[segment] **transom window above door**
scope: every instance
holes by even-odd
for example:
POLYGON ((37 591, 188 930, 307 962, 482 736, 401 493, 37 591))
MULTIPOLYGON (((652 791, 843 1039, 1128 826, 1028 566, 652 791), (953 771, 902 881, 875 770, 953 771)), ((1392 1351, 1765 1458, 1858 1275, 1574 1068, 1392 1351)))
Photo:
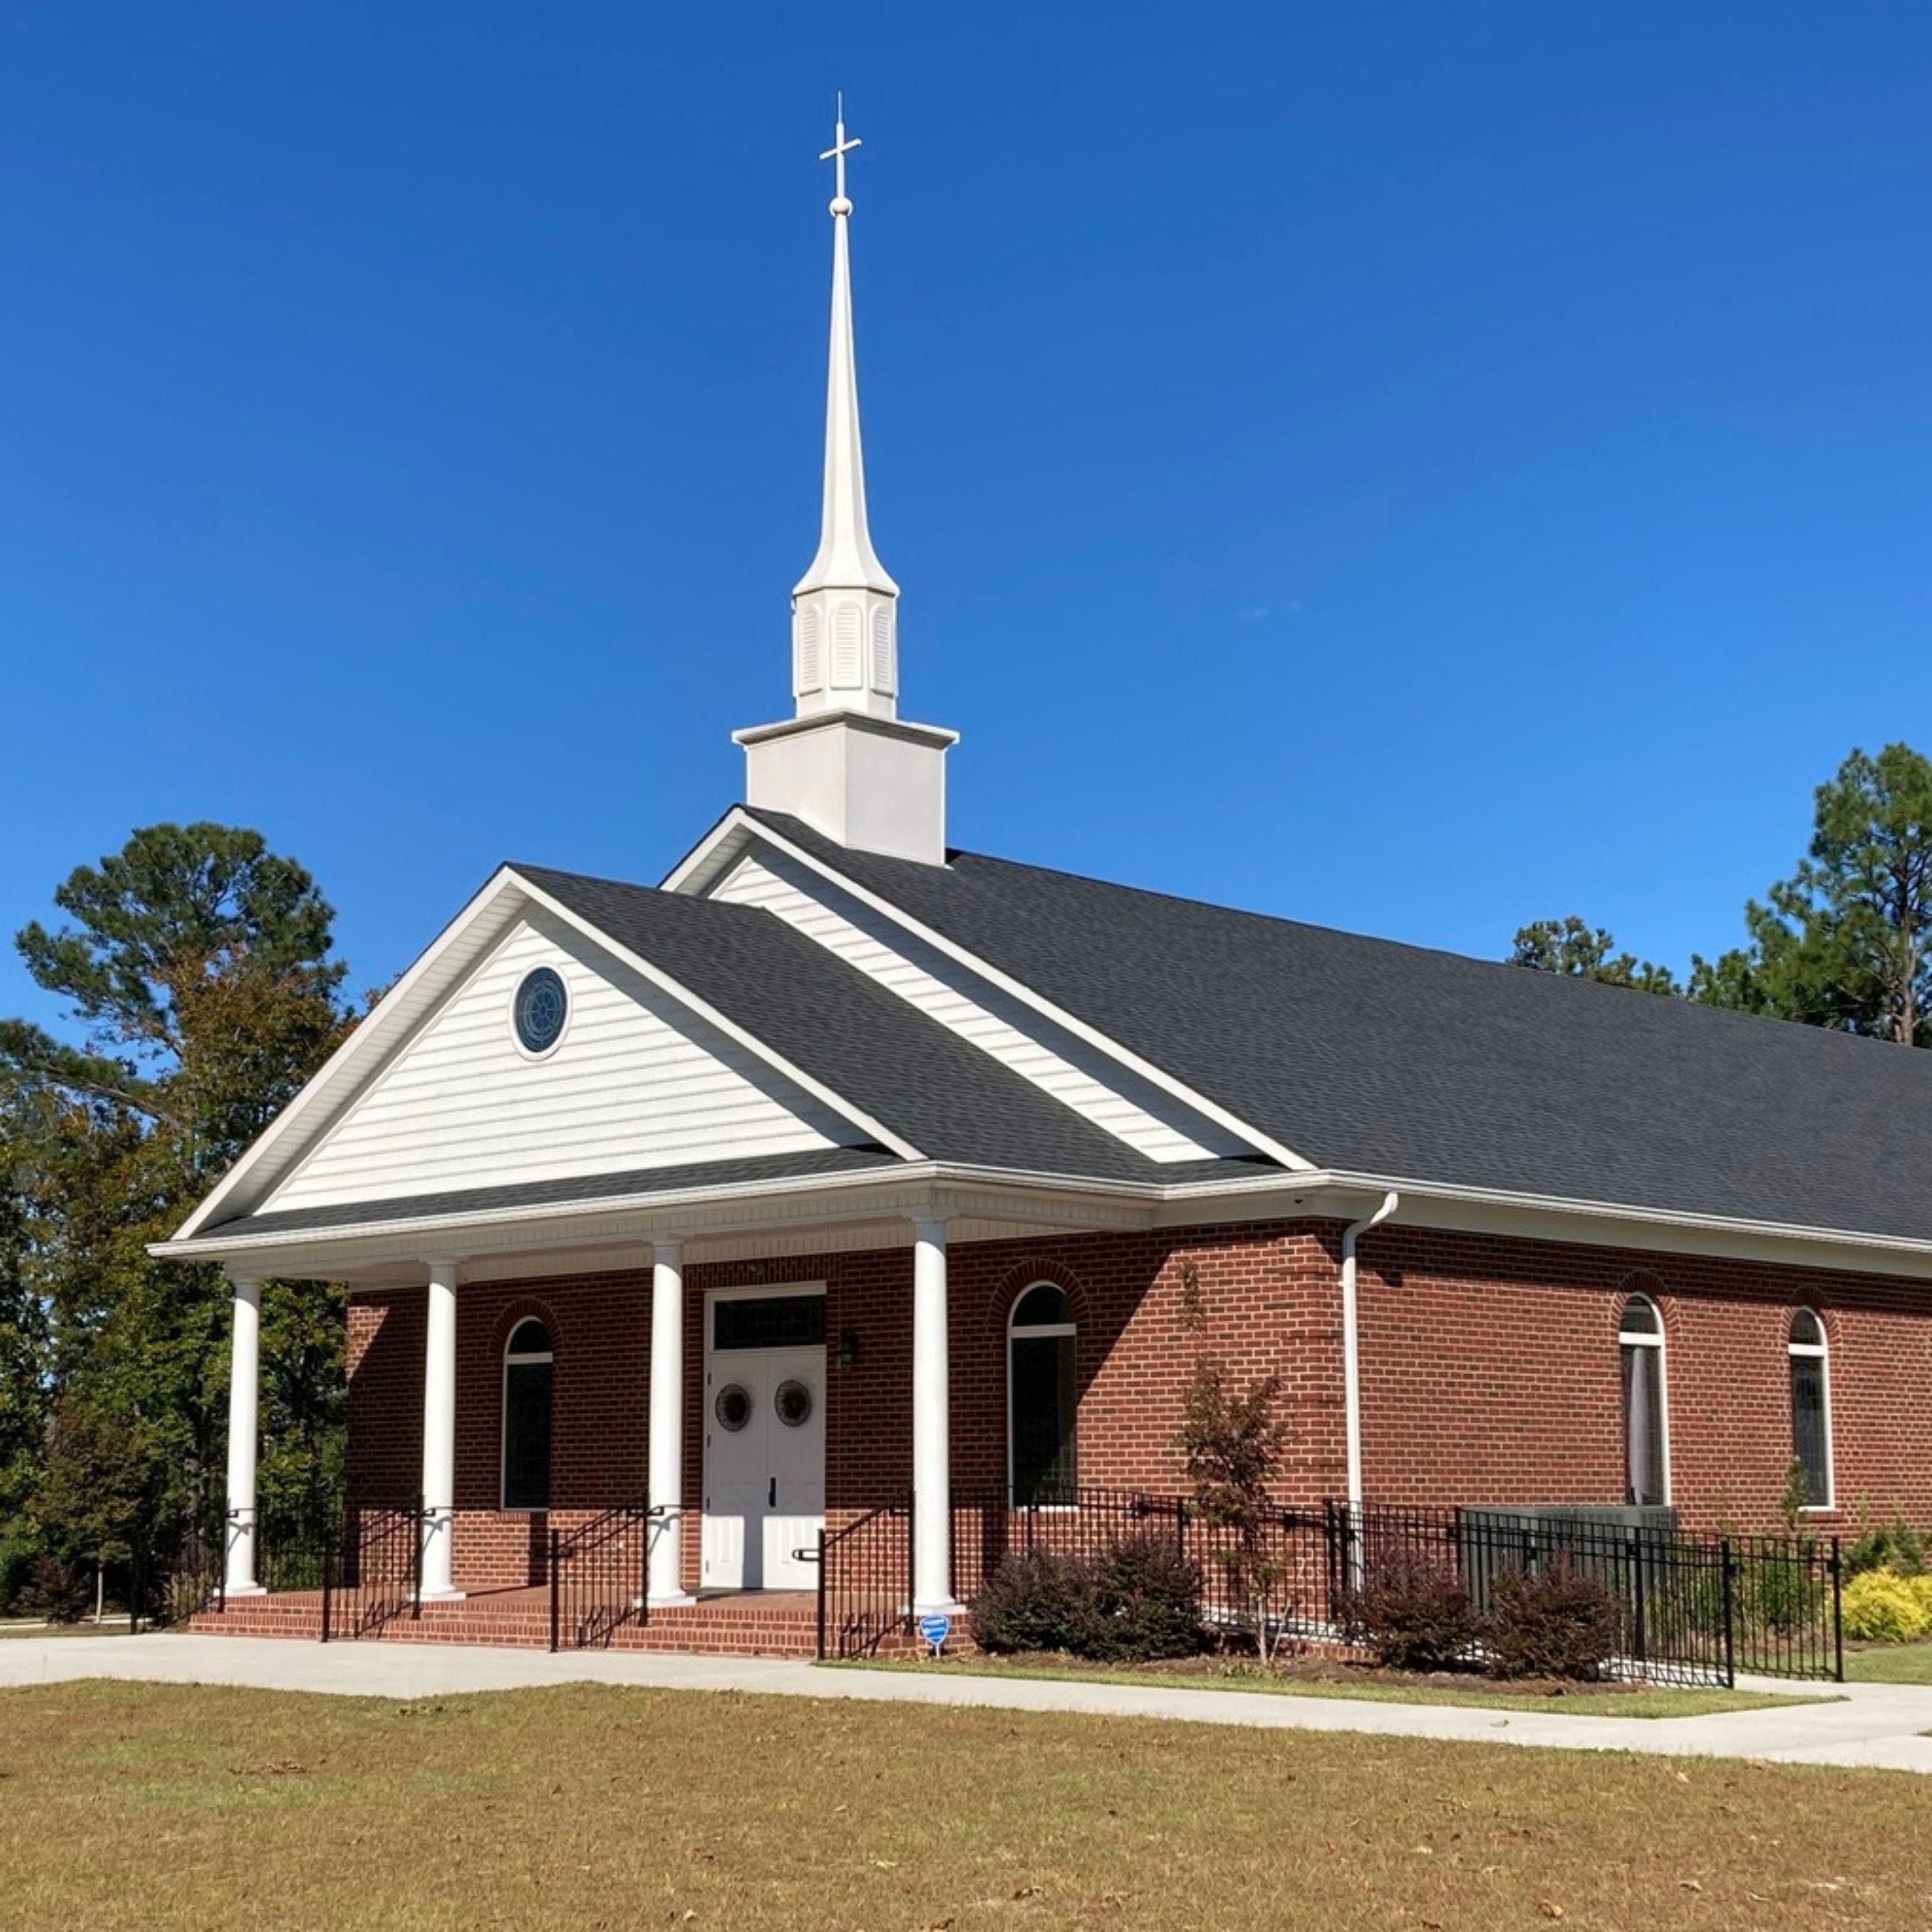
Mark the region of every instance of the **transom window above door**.
POLYGON ((712 1347, 715 1351, 823 1346, 825 1335, 825 1297, 821 1294, 753 1297, 714 1301, 712 1306, 712 1347))

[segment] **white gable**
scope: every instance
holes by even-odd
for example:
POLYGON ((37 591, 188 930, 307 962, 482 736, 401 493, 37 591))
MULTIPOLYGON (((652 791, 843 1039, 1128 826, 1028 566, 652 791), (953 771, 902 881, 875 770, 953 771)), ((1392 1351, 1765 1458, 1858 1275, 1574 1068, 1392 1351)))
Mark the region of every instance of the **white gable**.
POLYGON ((1104 1130, 1156 1162, 1170 1162, 1252 1153, 1252 1146, 929 946, 816 873, 769 845, 760 845, 741 859, 711 891, 710 896, 770 910, 1104 1130))
POLYGON ((860 1141, 859 1131, 680 1003, 547 912, 524 917, 417 1028, 260 1208, 272 1211, 653 1168, 710 1160, 809 1152, 860 1141), (557 970, 568 986, 570 1012, 561 1043, 541 1059, 524 1054, 514 1036, 512 1001, 525 974, 541 964, 557 970))

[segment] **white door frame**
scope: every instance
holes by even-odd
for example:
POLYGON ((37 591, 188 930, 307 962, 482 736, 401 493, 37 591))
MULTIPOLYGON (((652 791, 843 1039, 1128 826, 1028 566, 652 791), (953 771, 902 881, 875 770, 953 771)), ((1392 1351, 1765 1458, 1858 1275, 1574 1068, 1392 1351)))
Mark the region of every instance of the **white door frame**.
MULTIPOLYGON (((822 1280, 741 1286, 726 1286, 705 1289, 703 1298, 703 1344, 700 1369, 700 1412, 704 1436, 700 1466, 700 1496, 708 1502, 710 1490, 709 1438, 713 1420, 712 1414, 716 1303, 719 1302, 815 1296, 824 1300, 827 1292, 827 1282, 822 1280)), ((823 1494, 824 1460, 829 1451, 829 1406, 827 1403, 826 1428, 821 1434, 820 1488, 823 1494)), ((826 1371, 820 1394, 821 1403, 829 1396, 830 1350, 826 1347, 826 1371)), ((700 1517, 700 1588, 703 1587, 704 1534, 700 1517)), ((727 1350, 724 1355, 763 1353, 758 1350, 727 1350)), ((796 1348, 811 1345, 787 1345, 796 1348)))

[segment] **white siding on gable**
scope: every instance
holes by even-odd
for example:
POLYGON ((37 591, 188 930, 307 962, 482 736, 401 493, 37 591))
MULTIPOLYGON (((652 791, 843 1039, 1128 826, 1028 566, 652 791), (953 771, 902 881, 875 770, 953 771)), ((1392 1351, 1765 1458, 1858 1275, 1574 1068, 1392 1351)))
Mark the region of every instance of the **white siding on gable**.
POLYGON ((713 897, 772 911, 1100 1127, 1156 1162, 1178 1162, 1252 1152, 1235 1136, 951 960, 785 854, 754 848, 714 888, 713 897))
POLYGON ((519 923, 470 978, 454 990, 262 1207, 290 1209, 818 1150, 860 1140, 860 1132, 810 1096, 794 1090, 762 1061, 546 914, 519 923), (558 970, 568 986, 571 1009, 562 1042, 543 1059, 530 1059, 516 1044, 510 1013, 514 992, 526 973, 541 964, 558 970))

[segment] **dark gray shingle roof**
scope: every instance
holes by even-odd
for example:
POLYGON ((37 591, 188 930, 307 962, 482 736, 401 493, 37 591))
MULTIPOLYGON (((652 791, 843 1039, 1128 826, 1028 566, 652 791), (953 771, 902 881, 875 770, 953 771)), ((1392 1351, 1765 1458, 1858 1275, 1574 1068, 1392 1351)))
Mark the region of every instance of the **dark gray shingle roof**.
POLYGON ((1932 1053, 1203 904, 963 852, 940 868, 844 849, 789 817, 752 813, 844 874, 1323 1167, 1553 1197, 1917 1239, 1932 1239, 1932 1053))

